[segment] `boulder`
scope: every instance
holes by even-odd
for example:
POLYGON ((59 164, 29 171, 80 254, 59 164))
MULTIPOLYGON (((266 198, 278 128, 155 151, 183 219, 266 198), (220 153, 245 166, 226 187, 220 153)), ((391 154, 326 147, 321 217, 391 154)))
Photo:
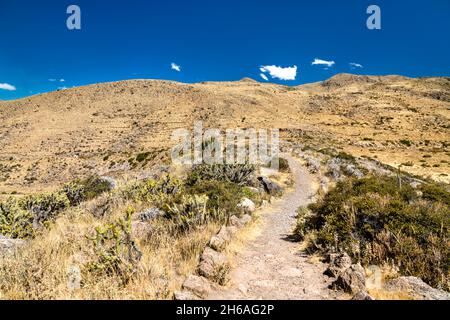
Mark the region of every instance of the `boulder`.
POLYGON ((258 177, 258 179, 265 191, 269 194, 274 196, 279 195, 282 193, 282 188, 276 183, 272 181, 266 177, 260 176, 262 177, 258 177))
POLYGON ((174 300, 184 301, 189 300, 200 300, 198 299, 200 298, 190 291, 185 290, 179 291, 174 292, 174 300))
POLYGON ((150 221, 151 220, 165 215, 165 212, 157 208, 153 207, 143 210, 143 211, 136 214, 136 218, 141 221, 144 222, 150 221))
POLYGON ((209 243, 209 246, 213 249, 220 252, 220 251, 224 250, 226 246, 229 242, 231 239, 231 237, 226 226, 222 226, 220 230, 216 235, 212 237, 209 243))
POLYGON ((239 228, 243 227, 243 225, 241 221, 237 216, 234 215, 230 217, 229 222, 230 226, 237 227, 235 228, 239 228))
POLYGON ((349 257, 347 253, 339 253, 337 254, 330 254, 330 258, 329 256, 330 261, 329 266, 325 272, 325 274, 331 277, 337 277, 352 265, 352 261, 350 257, 349 257))
POLYGON ((238 204, 238 208, 240 208, 243 212, 248 213, 253 213, 256 209, 255 203, 251 200, 247 198, 245 198, 238 204))
POLYGON ((425 300, 450 300, 450 293, 444 291, 439 289, 434 288, 424 282, 419 278, 411 276, 403 276, 398 278, 390 280, 385 284, 385 288, 387 291, 398 292, 404 292, 408 294, 412 299, 425 300))
POLYGON ((352 294, 356 294, 360 292, 366 290, 365 283, 365 272, 362 266, 358 264, 353 264, 338 276, 337 280, 333 282, 332 286, 336 289, 341 289, 348 293, 352 294))
POLYGON ((191 275, 184 281, 183 286, 182 286, 184 290, 192 292, 192 293, 201 298, 206 298, 209 293, 211 290, 211 285, 209 281, 205 278, 200 276, 192 275, 191 275))
POLYGON ((217 280, 217 277, 221 270, 229 267, 228 259, 225 255, 212 249, 213 248, 206 247, 201 257, 199 266, 198 267, 198 273, 208 279, 213 281, 217 280))

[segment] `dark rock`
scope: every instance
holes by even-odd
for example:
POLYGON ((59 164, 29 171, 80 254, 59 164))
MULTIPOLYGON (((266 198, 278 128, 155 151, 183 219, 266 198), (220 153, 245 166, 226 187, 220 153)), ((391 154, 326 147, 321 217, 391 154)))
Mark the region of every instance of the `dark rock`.
POLYGON ((265 191, 269 194, 274 196, 279 195, 282 193, 282 188, 276 183, 272 181, 266 177, 258 177, 258 179, 265 191))

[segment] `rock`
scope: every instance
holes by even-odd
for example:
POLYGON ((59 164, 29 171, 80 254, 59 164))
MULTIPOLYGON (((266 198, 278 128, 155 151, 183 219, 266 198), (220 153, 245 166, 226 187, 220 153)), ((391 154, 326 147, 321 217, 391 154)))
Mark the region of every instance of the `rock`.
POLYGON ((249 214, 245 214, 245 216, 244 214, 240 220, 243 226, 247 226, 252 220, 252 218, 249 214))
POLYGON ((403 276, 398 278, 391 280, 386 283, 385 288, 387 291, 400 292, 405 292, 414 299, 425 300, 450 300, 450 293, 444 291, 439 289, 434 288, 424 282, 419 278, 411 276, 403 276))
POLYGON ((174 292, 174 300, 184 301, 187 300, 200 300, 198 299, 200 298, 190 291, 185 290, 179 291, 174 292))
POLYGON ((0 255, 5 254, 10 254, 14 253, 17 249, 25 245, 25 241, 20 239, 11 239, 0 235, 0 255))
POLYGON ((165 215, 165 212, 157 208, 152 207, 152 208, 145 209, 145 210, 141 212, 136 215, 137 219, 143 222, 145 222, 165 215))
POLYGON ((243 212, 248 213, 253 213, 256 209, 255 203, 251 200, 247 198, 245 198, 238 204, 238 208, 240 208, 243 212))
POLYGON ((132 236, 135 238, 142 239, 146 239, 150 237, 152 233, 153 229, 150 223, 147 222, 135 221, 133 222, 132 223, 132 236))
POLYGON ((222 226, 218 234, 212 237, 209 243, 209 246, 213 249, 219 251, 219 252, 225 249, 226 245, 228 244, 231 239, 231 237, 226 226, 222 226))
POLYGON ((258 177, 258 179, 266 192, 271 195, 280 195, 282 192, 282 188, 276 183, 272 181, 266 177, 260 176, 262 177, 258 177))
POLYGON ((369 295, 367 291, 359 291, 359 292, 355 294, 352 298, 352 300, 376 300, 371 296, 369 295))
POLYGON ((210 280, 214 281, 218 280, 217 277, 220 271, 224 269, 229 267, 228 259, 225 255, 214 250, 212 248, 206 247, 201 257, 200 262, 198 269, 199 274, 205 277, 210 280))
POLYGON ((325 272, 324 274, 325 274, 331 277, 337 277, 347 269, 351 266, 352 262, 351 258, 349 257, 347 253, 340 253, 338 254, 330 254, 330 262, 329 266, 325 272))
POLYGON ((366 291, 365 282, 365 272, 361 265, 357 264, 353 264, 338 276, 337 280, 331 285, 335 288, 341 289, 348 293, 355 294, 361 291, 366 291))
POLYGON ((244 226, 243 225, 241 221, 237 216, 234 215, 230 217, 229 222, 230 225, 236 227, 236 228, 240 228, 244 226))
POLYGON ((209 281, 205 278, 200 276, 192 275, 190 275, 184 282, 182 287, 186 290, 191 292, 197 296, 201 298, 206 298, 209 293, 211 290, 211 285, 209 281))

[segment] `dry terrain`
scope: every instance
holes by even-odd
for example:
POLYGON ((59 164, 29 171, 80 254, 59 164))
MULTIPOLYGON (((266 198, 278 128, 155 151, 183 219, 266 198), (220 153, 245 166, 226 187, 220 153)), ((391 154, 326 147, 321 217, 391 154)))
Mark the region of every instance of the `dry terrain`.
POLYGON ((173 130, 182 127, 191 128, 195 120, 202 120, 205 127, 232 128, 280 128, 284 139, 291 139, 322 148, 332 146, 358 156, 364 155, 394 166, 402 165, 402 170, 450 183, 450 78, 427 78, 413 79, 400 76, 360 76, 341 74, 323 82, 294 87, 258 82, 248 79, 235 82, 215 82, 188 84, 167 81, 137 80, 99 84, 43 94, 13 101, 0 101, 0 192, 5 196, 54 189, 67 181, 94 173, 102 175, 116 176, 126 172, 138 172, 158 162, 167 161, 171 143, 170 137, 173 130))

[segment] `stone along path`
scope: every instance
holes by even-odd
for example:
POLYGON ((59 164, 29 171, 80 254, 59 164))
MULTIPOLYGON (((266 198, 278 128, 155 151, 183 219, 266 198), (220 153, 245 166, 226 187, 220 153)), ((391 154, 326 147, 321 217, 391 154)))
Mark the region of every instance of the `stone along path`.
POLYGON ((286 195, 269 208, 263 210, 260 215, 261 225, 261 232, 252 240, 245 244, 243 250, 237 254, 235 261, 236 266, 231 273, 231 280, 227 287, 223 287, 215 290, 209 295, 207 299, 229 299, 233 300, 240 299, 266 299, 270 300, 283 299, 297 300, 334 299, 342 298, 338 292, 328 289, 331 280, 322 274, 325 268, 323 265, 309 262, 307 255, 299 251, 299 243, 292 242, 288 238, 296 224, 296 209, 300 206, 307 205, 314 194, 313 185, 314 178, 309 173, 306 168, 302 167, 296 160, 289 156, 284 156, 289 162, 295 182, 295 189, 286 195))

